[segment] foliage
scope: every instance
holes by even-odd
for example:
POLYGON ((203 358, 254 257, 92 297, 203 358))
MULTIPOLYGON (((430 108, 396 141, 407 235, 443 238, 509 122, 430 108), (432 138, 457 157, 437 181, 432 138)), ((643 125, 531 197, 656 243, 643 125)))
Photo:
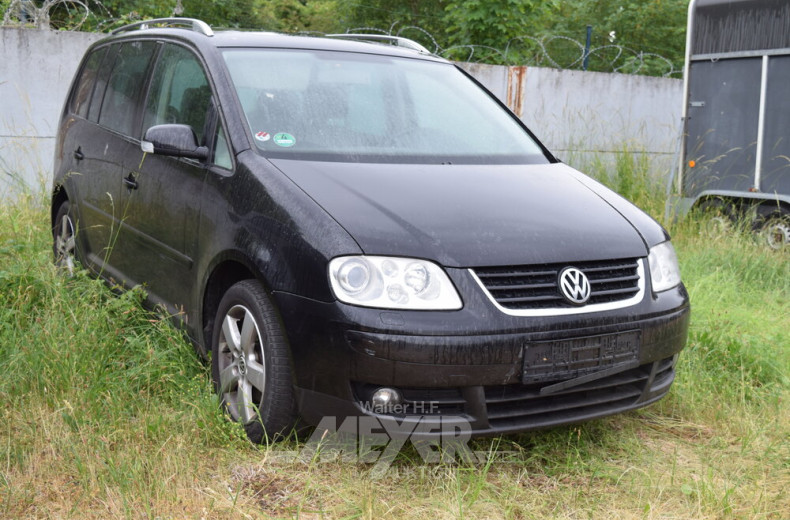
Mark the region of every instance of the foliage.
POLYGON ((342 16, 349 28, 370 27, 386 30, 407 26, 418 26, 435 35, 441 33, 444 26, 443 15, 443 10, 448 1, 444 0, 428 1, 424 0, 372 0, 363 2, 349 2, 344 5, 342 16))
MULTIPOLYGON (((588 61, 589 70, 636 72, 643 74, 663 74, 668 68, 680 69, 684 58, 686 0, 657 0, 653 2, 632 1, 624 4, 618 0, 569 0, 565 1, 505 0, 446 0, 435 2, 420 1, 398 2, 391 0, 376 0, 372 2, 346 4, 340 17, 352 27, 367 26, 397 33, 405 26, 416 25, 429 31, 442 48, 459 48, 457 52, 450 51, 449 56, 460 59, 465 55, 460 46, 476 45, 476 57, 490 63, 541 63, 540 54, 550 54, 554 63, 545 65, 580 68, 584 59, 584 43, 588 25, 592 27, 591 55, 588 61), (623 53, 622 46, 630 51, 623 53)), ((415 38, 430 48, 431 41, 425 41, 417 31, 412 30, 404 36, 415 38)))
POLYGON ((0 0, 0 12, 11 14, 8 18, 22 24, 36 22, 43 27, 77 29, 88 31, 107 31, 125 24, 146 19, 180 16, 202 19, 214 27, 225 28, 259 29, 286 32, 316 31, 321 32, 339 32, 345 28, 336 14, 341 9, 339 0, 215 0, 208 2, 197 0, 153 0, 145 3, 128 0, 47 0, 39 6, 35 7, 36 13, 31 15, 31 7, 22 0, 0 0))
POLYGON ((429 49, 434 50, 437 43, 442 47, 446 43, 443 39, 444 23, 443 14, 447 0, 370 0, 355 2, 340 2, 336 11, 336 17, 342 28, 338 32, 352 31, 356 32, 367 31, 390 33, 409 38, 419 42, 429 49))
POLYGON ((237 28, 240 27, 250 27, 250 22, 255 19, 249 15, 253 12, 254 4, 253 0, 215 0, 212 2, 207 2, 199 0, 184 0, 183 5, 184 10, 183 16, 201 19, 213 25, 237 28))
POLYGON ((342 32, 345 28, 342 18, 337 15, 342 11, 342 3, 338 0, 255 0, 252 13, 258 27, 268 30, 293 33, 314 31, 322 33, 342 32))
POLYGON ((259 29, 284 32, 316 31, 329 32, 340 30, 335 13, 339 1, 333 0, 215 0, 208 2, 197 0, 183 0, 178 4, 182 9, 176 10, 176 3, 172 0, 158 0, 154 2, 143 4, 126 0, 111 0, 104 3, 113 17, 123 20, 143 19, 176 15, 201 19, 215 27, 226 28, 259 29))
MULTIPOLYGON (((90 16, 80 29, 105 31, 131 21, 174 15, 199 18, 216 27, 260 29, 283 32, 306 32, 331 33, 363 28, 413 38, 430 49, 475 45, 476 58, 490 63, 531 64, 580 68, 583 60, 587 26, 592 26, 592 54, 587 62, 589 70, 618 71, 645 74, 661 74, 667 72, 667 59, 675 70, 680 70, 684 55, 687 0, 658 0, 647 2, 632 0, 546 0, 378 0, 347 2, 331 0, 154 0, 144 3, 131 0, 84 0, 90 8, 90 16), (544 54, 551 55, 551 61, 540 58, 544 54)), ((80 0, 46 0, 53 5, 49 14, 53 28, 75 27, 82 10, 74 7, 80 0)), ((463 59, 463 51, 447 53, 450 58, 463 59)), ((3 12, 11 0, 1 0, 3 12)))
MULTIPOLYGON (((625 3, 619 0, 574 0, 567 2, 557 2, 550 14, 549 25, 553 34, 560 34, 584 40, 586 25, 592 26, 593 34, 593 47, 605 47, 612 44, 621 45, 639 52, 659 54, 675 64, 678 69, 684 58, 686 19, 688 2, 684 0, 658 0, 649 2, 633 1, 625 3)), ((620 55, 618 50, 613 47, 591 56, 590 70, 612 70, 610 64, 616 61, 620 55)), ((641 73, 654 73, 656 68, 664 65, 654 60, 641 73)), ((614 67, 620 66, 624 67, 624 72, 629 72, 634 63, 617 62, 614 67)))
POLYGON ((450 42, 457 45, 471 43, 503 49, 511 38, 525 34, 526 22, 531 16, 534 5, 533 0, 467 0, 450 2, 446 7, 444 20, 446 24, 445 31, 449 36, 450 42))
POLYGON ((228 27, 246 27, 252 20, 249 13, 253 11, 253 0, 214 0, 210 2, 202 2, 198 0, 155 0, 143 3, 126 0, 104 0, 102 4, 107 12, 107 17, 101 25, 102 30, 139 20, 175 16, 182 16, 202 19, 212 25, 228 27))

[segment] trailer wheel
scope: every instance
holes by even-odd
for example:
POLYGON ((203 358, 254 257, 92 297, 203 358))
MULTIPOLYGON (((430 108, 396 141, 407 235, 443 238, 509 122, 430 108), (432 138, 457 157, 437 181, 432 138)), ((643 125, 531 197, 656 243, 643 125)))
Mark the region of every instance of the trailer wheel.
POLYGON ((701 219, 702 225, 701 229, 702 233, 709 237, 714 238, 720 237, 732 233, 736 217, 736 212, 730 203, 721 199, 716 198, 703 201, 698 207, 698 211, 701 219))
POLYGON ((786 247, 790 244, 790 211, 782 208, 763 206, 758 209, 759 233, 769 247, 775 250, 780 250, 786 247))

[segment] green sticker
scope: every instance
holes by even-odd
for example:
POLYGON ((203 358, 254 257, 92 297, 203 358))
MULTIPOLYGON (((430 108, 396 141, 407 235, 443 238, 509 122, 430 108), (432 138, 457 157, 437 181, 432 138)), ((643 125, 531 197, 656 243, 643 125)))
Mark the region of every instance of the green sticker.
POLYGON ((296 143, 295 138, 291 134, 282 132, 283 133, 277 133, 273 138, 273 142, 279 146, 284 147, 291 147, 296 143))

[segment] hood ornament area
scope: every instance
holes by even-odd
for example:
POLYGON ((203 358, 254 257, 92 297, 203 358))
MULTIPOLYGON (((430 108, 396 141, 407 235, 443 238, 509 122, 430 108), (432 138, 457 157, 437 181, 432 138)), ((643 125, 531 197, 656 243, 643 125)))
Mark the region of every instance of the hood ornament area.
POLYGON ((591 293, 591 288, 590 283, 587 277, 580 269, 573 267, 567 267, 560 272, 559 277, 559 284, 560 291, 564 298, 570 303, 576 305, 583 305, 589 300, 591 293))

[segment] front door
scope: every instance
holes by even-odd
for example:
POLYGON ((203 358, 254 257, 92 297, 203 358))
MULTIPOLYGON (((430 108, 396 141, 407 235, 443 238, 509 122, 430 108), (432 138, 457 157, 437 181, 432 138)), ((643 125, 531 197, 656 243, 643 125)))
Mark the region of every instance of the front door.
MULTIPOLYGON (((178 314, 188 305, 191 291, 194 285, 194 260, 196 252, 203 185, 207 171, 207 165, 196 160, 143 153, 138 146, 137 150, 124 165, 124 184, 122 196, 126 198, 127 214, 122 227, 125 260, 123 270, 131 280, 144 286, 152 302, 164 305, 171 314, 178 314)), ((170 123, 185 124, 192 127, 200 143, 205 144, 211 101, 211 90, 201 63, 193 52, 182 46, 166 43, 154 68, 143 117, 142 134, 151 126, 170 123)))

